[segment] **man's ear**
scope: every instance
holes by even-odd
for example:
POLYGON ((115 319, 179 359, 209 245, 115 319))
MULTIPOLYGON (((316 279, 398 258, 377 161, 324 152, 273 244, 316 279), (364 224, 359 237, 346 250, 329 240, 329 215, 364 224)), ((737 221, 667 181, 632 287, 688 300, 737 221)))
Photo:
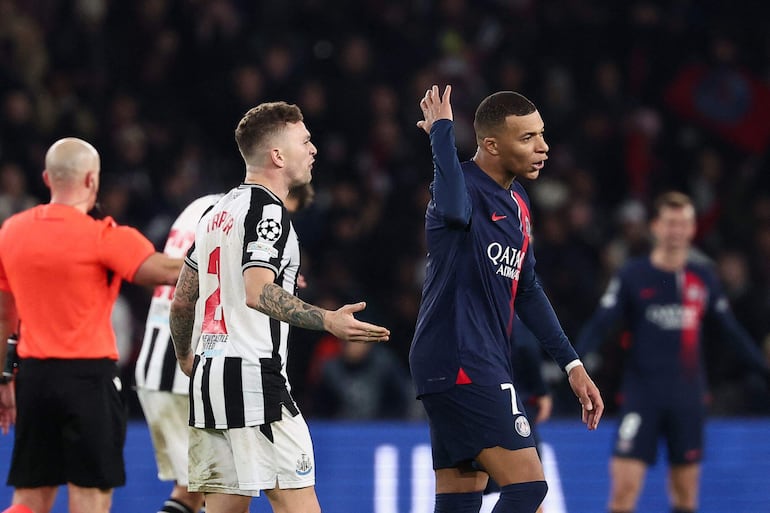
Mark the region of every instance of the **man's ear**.
POLYGON ((47 170, 44 170, 42 173, 42 178, 44 182, 44 183, 49 189, 51 188, 51 184, 50 177, 47 170))
POLYGON ((495 156, 499 154, 496 138, 492 137, 486 137, 482 140, 482 144, 488 153, 495 156))
POLYGON ((90 189, 92 187, 96 185, 95 172, 93 171, 87 171, 84 178, 84 183, 85 187, 90 189))
POLYGON ((270 156, 272 161, 274 165, 281 168, 285 166, 285 160, 280 149, 281 148, 272 148, 270 151, 270 156))

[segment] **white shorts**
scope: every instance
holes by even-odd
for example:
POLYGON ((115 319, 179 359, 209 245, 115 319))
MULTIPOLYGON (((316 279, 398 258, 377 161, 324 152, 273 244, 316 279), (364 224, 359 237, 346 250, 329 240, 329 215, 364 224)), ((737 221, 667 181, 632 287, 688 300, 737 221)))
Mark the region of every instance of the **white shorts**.
POLYGON ((293 418, 284 406, 282 419, 269 424, 269 430, 258 426, 220 430, 189 427, 189 471, 190 479, 188 490, 192 492, 222 493, 259 497, 260 490, 304 488, 315 485, 315 466, 312 442, 306 422, 300 413, 293 418), (272 442, 263 431, 269 431, 273 437, 272 442))
POLYGON ((137 394, 149 428, 154 449, 158 470, 158 478, 163 481, 174 481, 181 486, 188 486, 188 437, 189 415, 189 401, 188 396, 164 391, 158 391, 141 388, 137 388, 137 394))

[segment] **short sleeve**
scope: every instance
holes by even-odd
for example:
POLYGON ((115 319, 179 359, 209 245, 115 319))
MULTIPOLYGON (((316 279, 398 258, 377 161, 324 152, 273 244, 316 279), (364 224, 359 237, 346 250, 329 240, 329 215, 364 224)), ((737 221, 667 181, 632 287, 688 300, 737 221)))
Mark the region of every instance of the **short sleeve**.
POLYGON ((102 220, 105 225, 100 237, 98 249, 100 261, 108 268, 112 270, 125 280, 131 281, 140 265, 151 255, 156 251, 153 244, 137 230, 131 227, 117 225, 110 217, 102 220))
POLYGON ((269 268, 278 274, 290 229, 289 218, 285 214, 284 208, 278 204, 268 204, 258 208, 251 208, 245 219, 244 226, 245 233, 242 260, 243 270, 255 266, 269 268))
POLYGON ((198 259, 195 242, 194 241, 188 250, 186 255, 184 261, 187 265, 197 272, 198 270, 198 259))

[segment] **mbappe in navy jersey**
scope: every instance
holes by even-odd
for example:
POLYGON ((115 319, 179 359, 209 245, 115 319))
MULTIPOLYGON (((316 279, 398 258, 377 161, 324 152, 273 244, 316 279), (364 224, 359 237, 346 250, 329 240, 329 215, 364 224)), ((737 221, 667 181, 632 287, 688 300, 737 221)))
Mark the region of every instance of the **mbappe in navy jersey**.
POLYGON ((716 276, 708 264, 688 260, 682 271, 674 272, 659 269, 652 264, 649 256, 632 259, 624 265, 610 283, 596 312, 585 326, 576 345, 581 355, 595 350, 608 333, 621 322, 630 335, 630 341, 623 380, 626 386, 640 381, 661 384, 667 390, 672 385, 690 385, 705 386, 702 346, 703 319, 707 316, 713 317, 746 363, 763 372, 766 368, 761 353, 751 338, 734 317, 716 276))
POLYGON ((535 259, 531 246, 531 221, 528 197, 523 187, 515 179, 509 189, 504 189, 472 161, 461 164, 457 159, 451 120, 439 119, 432 126, 430 135, 434 158, 435 179, 431 186, 432 198, 426 211, 426 229, 428 260, 422 300, 410 354, 410 365, 418 395, 440 392, 458 384, 472 383, 495 386, 512 381, 510 340, 514 314, 518 314, 553 358, 563 367, 578 357, 565 335, 535 274, 535 259))

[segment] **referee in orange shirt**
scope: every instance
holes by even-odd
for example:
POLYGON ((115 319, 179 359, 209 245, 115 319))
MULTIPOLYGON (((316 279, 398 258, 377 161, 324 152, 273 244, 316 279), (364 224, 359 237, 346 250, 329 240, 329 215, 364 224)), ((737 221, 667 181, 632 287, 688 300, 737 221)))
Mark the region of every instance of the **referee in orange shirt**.
POLYGON ((175 283, 182 261, 156 252, 151 242, 135 229, 117 225, 110 217, 98 221, 87 214, 96 204, 101 160, 93 145, 76 138, 64 138, 52 145, 46 155, 43 179, 51 191, 51 201, 10 217, 0 229, 0 362, 5 362, 6 340, 20 320, 21 328, 17 351, 20 361, 16 378, 0 379, 0 426, 4 432, 16 421, 14 446, 8 484, 14 487, 13 504, 5 513, 48 513, 52 508, 59 485, 68 484, 70 513, 108 513, 114 487, 125 484, 123 449, 126 427, 126 412, 121 398, 117 364, 118 354, 110 316, 123 279, 146 286, 175 283))

